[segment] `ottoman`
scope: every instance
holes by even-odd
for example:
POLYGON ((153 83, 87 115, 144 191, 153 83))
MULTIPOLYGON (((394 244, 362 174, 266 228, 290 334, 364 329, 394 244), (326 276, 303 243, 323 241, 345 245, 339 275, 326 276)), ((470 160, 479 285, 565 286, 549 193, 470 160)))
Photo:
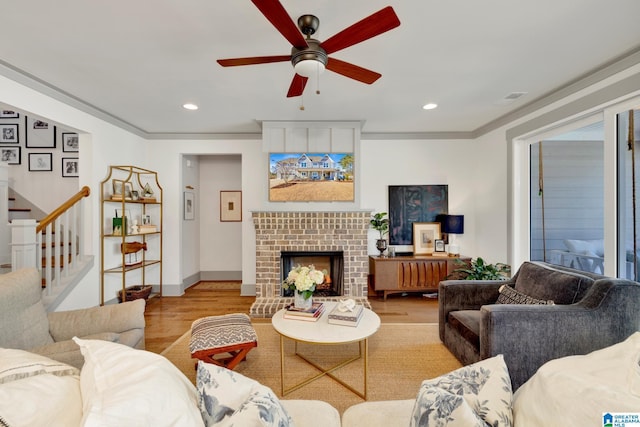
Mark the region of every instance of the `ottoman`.
POLYGON ((241 313, 235 313, 217 316, 211 316, 198 319, 192 323, 191 331, 190 350, 192 357, 203 361, 225 367, 232 370, 240 361, 245 360, 248 352, 257 345, 257 336, 248 315, 241 313))

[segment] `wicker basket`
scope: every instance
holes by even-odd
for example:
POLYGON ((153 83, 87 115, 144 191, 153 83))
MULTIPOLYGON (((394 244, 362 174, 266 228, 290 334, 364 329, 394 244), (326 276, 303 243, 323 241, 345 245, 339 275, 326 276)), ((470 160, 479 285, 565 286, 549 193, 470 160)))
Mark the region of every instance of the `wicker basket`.
MULTIPOLYGON (((148 299, 149 296, 152 290, 152 285, 135 285, 137 286, 126 287, 126 301, 130 301, 138 299, 148 299)), ((122 295, 123 291, 121 289, 118 293, 118 301, 121 302, 123 301, 122 295)))

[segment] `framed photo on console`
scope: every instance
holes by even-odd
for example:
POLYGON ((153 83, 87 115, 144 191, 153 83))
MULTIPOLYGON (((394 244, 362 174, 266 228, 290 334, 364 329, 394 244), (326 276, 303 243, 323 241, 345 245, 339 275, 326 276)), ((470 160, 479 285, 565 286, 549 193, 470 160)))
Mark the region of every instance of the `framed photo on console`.
POLYGON ((440 222, 413 222, 413 239, 414 255, 428 255, 435 252, 435 241, 441 239, 440 222))

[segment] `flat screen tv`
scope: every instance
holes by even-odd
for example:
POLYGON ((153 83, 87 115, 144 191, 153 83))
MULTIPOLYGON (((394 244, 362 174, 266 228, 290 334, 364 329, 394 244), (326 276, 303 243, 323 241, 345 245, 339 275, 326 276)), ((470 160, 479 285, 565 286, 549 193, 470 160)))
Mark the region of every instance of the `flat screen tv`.
POLYGON ((276 202, 354 202, 354 158, 353 153, 269 153, 269 201, 276 202))

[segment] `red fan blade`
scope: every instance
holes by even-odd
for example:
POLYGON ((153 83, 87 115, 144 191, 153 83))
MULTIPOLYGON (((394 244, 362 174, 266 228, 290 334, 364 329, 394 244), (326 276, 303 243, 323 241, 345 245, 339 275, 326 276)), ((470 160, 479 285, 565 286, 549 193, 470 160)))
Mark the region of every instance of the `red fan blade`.
POLYGON ((298 48, 307 47, 308 45, 304 37, 295 23, 288 14, 282 5, 278 0, 251 0, 260 11, 285 38, 289 41, 291 45, 298 48))
POLYGON ((367 84, 371 84, 381 77, 381 74, 358 66, 350 63, 332 58, 328 58, 326 69, 350 78, 367 84))
POLYGON ((346 48, 381 34, 401 25, 399 19, 391 6, 388 6, 354 24, 321 43, 321 47, 329 54, 346 48))
POLYGON ((308 78, 297 74, 295 74, 292 81, 288 92, 286 97, 292 97, 301 96, 305 88, 308 78))
POLYGON ((279 56, 272 56, 250 57, 242 58, 222 59, 216 60, 222 67, 236 66, 251 65, 268 63, 290 61, 292 57, 289 55, 283 55, 279 56))

